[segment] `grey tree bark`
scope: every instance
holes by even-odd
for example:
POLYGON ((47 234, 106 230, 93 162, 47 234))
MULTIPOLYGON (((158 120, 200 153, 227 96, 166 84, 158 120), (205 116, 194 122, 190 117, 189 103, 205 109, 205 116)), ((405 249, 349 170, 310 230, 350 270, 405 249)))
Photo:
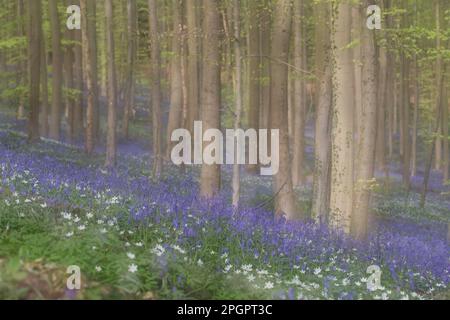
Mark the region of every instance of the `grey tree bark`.
POLYGON ((166 157, 169 158, 173 144, 171 141, 171 135, 174 130, 180 128, 182 123, 182 110, 183 100, 182 77, 182 63, 181 46, 182 42, 181 33, 181 21, 180 10, 181 4, 179 0, 172 0, 173 19, 172 46, 171 75, 170 104, 169 117, 167 131, 167 144, 166 157))
MULTIPOLYGON (((305 82, 305 75, 302 73, 296 70, 294 82, 294 97, 293 114, 294 118, 293 133, 293 151, 292 174, 293 186, 300 186, 304 181, 304 156, 305 140, 304 136, 305 132, 306 100, 307 100, 305 82)), ((307 69, 306 58, 306 47, 305 42, 306 34, 305 29, 306 25, 302 22, 305 20, 304 11, 304 1, 300 0, 294 1, 294 19, 293 23, 294 31, 294 65, 297 69, 302 71, 307 69)))
POLYGON ((194 0, 187 0, 186 3, 187 37, 187 103, 186 128, 193 134, 193 129, 194 121, 199 120, 200 116, 199 112, 200 106, 200 93, 199 89, 200 81, 199 69, 200 47, 200 42, 198 22, 199 18, 197 13, 198 5, 198 1, 194 0))
POLYGON ((274 176, 273 187, 275 198, 275 214, 279 216, 283 215, 288 219, 293 219, 300 218, 295 204, 292 183, 289 149, 288 124, 288 107, 287 103, 288 95, 288 66, 286 65, 289 55, 289 41, 291 32, 292 10, 293 0, 278 0, 275 5, 274 14, 274 22, 272 34, 271 59, 271 74, 270 85, 271 89, 270 102, 270 111, 271 129, 279 129, 279 168, 278 173, 274 176))
POLYGON ((28 0, 28 13, 29 21, 28 44, 28 52, 30 80, 29 83, 29 99, 30 109, 28 129, 28 138, 30 142, 34 142, 40 139, 39 130, 39 114, 40 82, 41 46, 42 28, 41 0, 28 0))
POLYGON ((150 39, 151 61, 151 103, 152 115, 153 137, 153 156, 154 156, 152 172, 153 176, 157 177, 160 175, 162 168, 162 145, 161 112, 161 102, 162 98, 161 93, 161 72, 160 68, 161 62, 161 55, 159 37, 158 17, 156 0, 148 0, 149 11, 150 39))
MULTIPOLYGON (((372 186, 374 177, 375 158, 377 129, 377 108, 380 107, 377 100, 377 63, 375 41, 375 32, 363 27, 361 40, 362 46, 362 93, 361 124, 359 127, 360 131, 358 152, 356 168, 356 182, 354 198, 354 205, 351 224, 351 232, 354 237, 358 239, 364 239, 367 237, 369 212, 372 186)), ((365 9, 370 5, 368 1, 364 0, 363 3, 365 9)), ((359 12, 364 17, 363 12, 359 12)))
MULTIPOLYGON (((260 114, 260 83, 261 67, 260 44, 260 34, 259 36, 260 28, 260 4, 256 1, 250 1, 248 9, 249 14, 248 19, 248 30, 247 34, 248 38, 248 71, 249 75, 248 86, 248 126, 253 129, 258 130, 259 128, 260 114)), ((247 170, 252 173, 256 173, 258 169, 258 165, 247 164, 247 170)))
MULTIPOLYGON (((242 77, 242 63, 241 40, 241 21, 240 10, 241 0, 233 0, 234 40, 234 50, 236 67, 235 67, 236 77, 235 75, 236 82, 235 86, 236 90, 235 99, 235 111, 234 126, 235 130, 239 129, 241 124, 242 102, 242 92, 243 88, 242 77)), ((232 186, 232 204, 234 208, 238 208, 240 197, 240 166, 235 159, 235 164, 233 165, 232 186)), ((237 158, 237 149, 235 149, 235 154, 237 158)))
POLYGON ((315 122, 314 151, 314 166, 312 212, 312 217, 319 223, 326 223, 328 219, 330 188, 330 172, 331 130, 332 82, 330 34, 331 32, 330 24, 325 22, 331 20, 330 10, 325 2, 319 2, 315 8, 314 16, 316 21, 315 38, 316 47, 315 58, 315 65, 316 85, 318 88, 315 99, 316 103, 315 122))
POLYGON ((353 85, 354 81, 354 69, 352 53, 352 49, 348 46, 351 42, 351 5, 346 1, 340 1, 334 5, 336 14, 333 19, 335 26, 335 30, 332 34, 333 40, 333 56, 334 60, 333 67, 333 113, 331 163, 330 220, 331 226, 335 228, 340 229, 347 233, 350 233, 350 228, 354 195, 353 183, 354 159, 353 154, 354 132, 354 127, 353 118, 355 110, 353 85))
POLYGON ((115 62, 114 34, 113 31, 114 27, 113 16, 113 5, 112 0, 105 0, 105 6, 106 26, 105 30, 106 34, 106 45, 108 54, 107 65, 107 84, 108 82, 107 90, 108 102, 107 129, 106 154, 105 167, 111 168, 115 166, 116 162, 116 119, 117 97, 116 71, 115 62))
MULTIPOLYGON (((208 45, 203 46, 203 55, 204 61, 202 71, 202 86, 201 111, 203 126, 203 132, 209 129, 220 129, 220 107, 221 103, 220 80, 220 42, 219 38, 221 29, 219 10, 219 0, 203 0, 204 12, 204 40, 208 45)), ((200 196, 204 198, 212 198, 217 194, 220 188, 220 164, 208 164, 204 163, 201 168, 200 187, 200 196)), ((204 147, 208 144, 203 143, 204 147)))
POLYGON ((61 39, 60 22, 57 5, 59 1, 55 0, 49 0, 49 12, 51 25, 52 41, 52 100, 50 120, 50 130, 49 135, 51 139, 58 140, 60 139, 60 123, 62 99, 62 76, 63 56, 61 46, 61 39))
POLYGON ((125 101, 122 131, 123 129, 123 136, 128 140, 129 128, 129 123, 132 110, 134 104, 135 72, 135 68, 137 37, 137 9, 136 0, 128 0, 127 3, 127 65, 126 69, 125 92, 125 101))
POLYGON ((49 131, 48 114, 49 109, 48 88, 47 61, 47 53, 46 48, 45 41, 44 37, 41 37, 41 43, 40 47, 41 53, 41 62, 40 69, 41 77, 40 75, 41 87, 41 97, 40 120, 40 135, 46 137, 47 137, 49 131))
POLYGON ((92 45, 94 41, 90 41, 91 38, 95 39, 95 29, 91 29, 94 24, 95 26, 95 10, 93 11, 94 6, 92 6, 93 1, 84 0, 80 0, 81 15, 87 18, 81 20, 82 28, 82 45, 83 73, 85 80, 85 88, 87 92, 86 128, 85 141, 86 154, 92 154, 95 145, 94 116, 97 105, 97 96, 98 92, 97 87, 96 63, 97 59, 96 54, 96 50, 92 45))

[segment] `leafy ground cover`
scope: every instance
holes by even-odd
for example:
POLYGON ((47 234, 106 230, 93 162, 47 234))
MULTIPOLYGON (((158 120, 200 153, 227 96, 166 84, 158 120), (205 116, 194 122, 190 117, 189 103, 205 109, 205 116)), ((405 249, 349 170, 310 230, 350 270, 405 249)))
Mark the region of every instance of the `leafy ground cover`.
MULTIPOLYGON (((446 241, 446 224, 438 219, 416 219, 388 213, 392 206, 380 206, 380 216, 368 241, 364 243, 356 242, 326 228, 309 222, 289 222, 274 218, 271 212, 251 202, 255 190, 248 188, 247 203, 236 213, 230 207, 228 188, 214 201, 204 202, 197 198, 197 180, 195 169, 183 173, 177 168, 169 167, 159 182, 149 180, 149 156, 139 145, 128 145, 120 148, 119 166, 113 171, 104 171, 100 157, 87 160, 79 149, 46 141, 30 147, 22 136, 4 130, 0 134, 0 297, 5 298, 128 298, 161 299, 185 298, 192 299, 274 298, 287 299, 424 299, 448 297, 449 270, 449 246, 446 241), (79 266, 83 275, 81 291, 65 290, 66 268, 71 265, 79 266), (374 291, 367 290, 369 265, 380 265, 382 289, 374 291)), ((244 186, 254 183, 254 177, 244 178, 244 186)), ((265 189, 262 181, 257 192, 265 189)))

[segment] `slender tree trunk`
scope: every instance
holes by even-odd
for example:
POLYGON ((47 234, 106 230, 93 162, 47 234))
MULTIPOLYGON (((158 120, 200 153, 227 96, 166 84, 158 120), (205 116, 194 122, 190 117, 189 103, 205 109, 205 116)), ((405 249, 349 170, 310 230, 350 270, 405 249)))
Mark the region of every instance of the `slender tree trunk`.
POLYGON ((127 47, 127 63, 126 72, 125 95, 125 103, 123 119, 123 134, 126 139, 128 139, 129 129, 129 123, 134 101, 134 70, 135 66, 136 54, 137 21, 137 12, 136 0, 127 0, 127 40, 128 38, 127 47))
POLYGON ((386 92, 387 88, 387 55, 386 48, 382 47, 379 47, 379 71, 376 84, 378 101, 378 113, 376 118, 377 123, 376 138, 376 167, 387 175, 386 154, 386 140, 387 136, 386 131, 386 106, 387 96, 386 92))
POLYGON ((261 86, 260 91, 260 128, 266 129, 269 128, 270 97, 270 81, 266 80, 270 78, 270 59, 269 61, 271 38, 270 40, 271 30, 271 0, 264 0, 261 11, 260 22, 260 44, 261 66, 261 72, 260 77, 263 79, 260 83, 261 86))
POLYGON ((286 64, 289 56, 289 42, 291 30, 292 10, 293 1, 289 0, 278 0, 275 6, 274 15, 274 21, 272 37, 271 56, 271 74, 270 85, 271 89, 270 102, 270 110, 271 130, 275 129, 279 130, 279 154, 277 155, 279 160, 279 171, 275 174, 273 185, 275 197, 275 213, 279 216, 285 215, 287 219, 294 219, 299 217, 295 204, 292 183, 290 158, 289 153, 289 141, 287 123, 288 108, 287 104, 288 94, 288 68, 286 64))
MULTIPOLYGON (((431 146, 428 159, 426 163, 423 186, 422 189, 420 205, 423 209, 425 207, 428 190, 428 186, 433 160, 433 154, 437 159, 438 154, 436 148, 443 146, 440 144, 438 144, 439 136, 442 132, 442 120, 444 116, 444 111, 442 107, 443 103, 442 104, 444 82, 443 79, 443 74, 441 70, 442 66, 440 47, 440 5, 440 1, 436 0, 435 3, 436 25, 437 44, 436 44, 438 52, 438 57, 436 65, 436 85, 437 83, 436 108, 437 113, 436 116, 436 125, 433 136, 433 140, 431 146)), ((441 162, 436 159, 436 164, 441 162)), ((447 102, 446 107, 447 109, 447 102)))
POLYGON ((411 157, 410 135, 409 118, 410 118, 409 83, 409 71, 410 65, 404 52, 401 55, 401 72, 402 76, 401 81, 401 103, 401 131, 402 129, 401 141, 403 146, 402 161, 402 170, 403 184, 406 189, 409 189, 410 185, 410 177, 411 173, 410 169, 411 157))
POLYGON ((28 132, 28 138, 31 143, 39 140, 39 110, 40 82, 41 46, 42 30, 41 26, 42 22, 41 5, 41 0, 28 0, 29 25, 28 40, 28 54, 30 73, 30 79, 29 83, 30 87, 29 92, 29 100, 30 108, 28 132))
MULTIPOLYGON (((41 53, 41 64, 40 69, 41 76, 40 76, 42 96, 41 98, 40 119, 40 135, 46 137, 49 131, 48 114, 49 107, 48 90, 48 86, 47 63, 47 53, 46 49, 45 40, 43 36, 41 38, 41 43, 40 47, 41 53)), ((41 33, 43 32, 41 29, 41 33)))
POLYGON ((149 11, 150 33, 151 67, 151 102, 152 114, 153 136, 153 151, 154 157, 152 173, 156 177, 160 175, 162 168, 162 151, 161 112, 161 102, 162 98, 161 93, 161 72, 160 68, 161 62, 161 56, 159 36, 158 18, 156 0, 148 0, 149 11))
POLYGON ((226 8, 222 8, 221 11, 222 22, 224 33, 223 50, 224 54, 223 55, 223 61, 225 68, 223 69, 222 78, 226 81, 234 84, 235 82, 234 78, 235 74, 233 66, 233 47, 232 38, 233 32, 232 27, 233 29, 232 22, 233 12, 233 7, 230 3, 226 8))
POLYGON ((74 102, 73 122, 74 124, 74 137, 79 140, 83 127, 84 129, 83 120, 83 73, 82 60, 81 33, 78 29, 75 32, 75 39, 78 43, 74 46, 74 86, 78 93, 74 102))
MULTIPOLYGON (((234 50, 236 65, 236 80, 235 113, 234 126, 235 130, 239 129, 241 124, 242 100, 242 92, 243 88, 242 79, 242 60, 241 45, 240 8, 240 0, 233 0, 234 34, 234 50)), ((233 166, 232 187, 233 194, 232 197, 232 204, 234 208, 238 208, 239 204, 240 194, 240 166, 237 161, 237 148, 235 148, 235 162, 233 166)))
MULTIPOLYGON (((396 73, 393 74, 394 95, 393 116, 393 133, 396 134, 400 132, 399 127, 399 105, 401 105, 401 101, 400 94, 398 94, 399 90, 398 78, 396 73)), ((402 153, 402 141, 400 139, 399 149, 401 155, 402 153)))
POLYGON ((95 36, 94 30, 91 29, 92 23, 88 23, 90 19, 95 19, 94 13, 91 10, 90 0, 80 0, 80 4, 82 15, 87 18, 81 20, 82 24, 82 39, 83 61, 84 74, 86 86, 87 94, 86 126, 86 146, 85 146, 87 154, 92 154, 95 142, 94 123, 94 115, 97 104, 97 87, 96 82, 97 76, 93 73, 96 73, 96 56, 92 47, 92 43, 88 40, 95 36))
POLYGON ((193 129, 194 121, 199 120, 199 106, 200 98, 199 85, 200 81, 199 68, 199 46, 200 48, 198 21, 197 13, 198 1, 194 0, 187 0, 186 3, 187 37, 188 56, 187 61, 187 78, 188 76, 187 87, 188 91, 187 98, 187 115, 186 126, 192 135, 193 129))
MULTIPOLYGON (((435 0, 434 3, 435 11, 436 33, 436 48, 437 52, 436 69, 436 87, 438 90, 436 93, 436 117, 440 114, 442 115, 442 92, 443 86, 441 85, 442 79, 442 70, 443 66, 441 48, 441 26, 440 19, 441 21, 440 6, 440 0, 435 0)), ((440 170, 442 166, 442 140, 441 136, 442 132, 442 125, 440 122, 437 136, 435 140, 435 169, 440 170)))
MULTIPOLYGON (((390 38, 391 37, 387 37, 387 46, 386 50, 387 55, 386 68, 386 88, 385 93, 386 97, 385 102, 385 109, 387 110, 388 124, 387 136, 388 150, 388 156, 389 162, 392 158, 393 152, 394 118, 395 98, 396 94, 394 90, 395 82, 395 55, 390 49, 392 45, 390 38)), ((393 25, 393 19, 390 14, 386 19, 386 27, 390 29, 393 25)), ((392 0, 386 0, 386 10, 390 10, 392 7, 392 0)), ((389 165, 386 166, 387 170, 387 174, 389 174, 389 165)))
MULTIPOLYGON (((92 132, 91 134, 93 138, 94 144, 99 138, 101 129, 100 122, 99 90, 98 79, 98 74, 99 70, 98 65, 97 34, 96 11, 96 1, 87 1, 87 13, 88 33, 88 37, 87 41, 89 41, 90 51, 91 56, 90 58, 93 78, 92 89, 94 93, 93 98, 92 129, 91 127, 92 132)), ((105 80, 106 82, 106 75, 105 80)))
MULTIPOLYGON (((440 112, 437 116, 436 121, 436 127, 433 133, 433 138, 431 144, 431 149, 430 149, 427 161, 425 165, 424 180, 422 188, 420 204, 421 208, 425 208, 427 194, 428 192, 428 187, 431 170, 433 162, 433 157, 435 153, 435 151, 437 135, 440 129, 440 126, 442 122, 442 115, 440 112)), ((443 85, 441 80, 440 82, 441 86, 443 85)), ((436 89, 441 90, 441 87, 436 89)))
MULTIPOLYGON (((23 0, 17 0, 17 13, 18 37, 22 37, 26 36, 25 25, 23 18, 25 14, 25 9, 23 0)), ((25 86, 27 79, 27 61, 20 61, 18 64, 17 83, 18 87, 20 85, 25 86)), ((19 96, 19 104, 16 117, 18 119, 25 119, 24 95, 19 96)), ((25 55, 25 52, 21 52, 19 53, 25 55)), ((29 70, 29 65, 28 68, 29 70)))
POLYGON ((61 39, 60 22, 57 5, 58 1, 56 0, 49 0, 50 18, 52 34, 52 65, 53 63, 52 72, 52 104, 51 109, 50 130, 49 135, 51 139, 58 140, 60 139, 60 122, 61 116, 62 94, 62 66, 63 58, 61 46, 61 39))
POLYGON ((332 75, 330 53, 331 48, 330 43, 330 25, 324 21, 330 21, 330 11, 326 3, 320 2, 315 7, 315 18, 316 22, 315 39, 316 47, 315 58, 316 76, 317 80, 316 85, 318 88, 316 95, 315 129, 314 146, 315 152, 313 192, 312 209, 312 217, 319 223, 326 223, 328 218, 330 189, 329 190, 330 174, 330 147, 331 123, 332 85, 332 75))
MULTIPOLYGON (((74 90, 74 51, 74 47, 72 43, 71 43, 65 47, 64 70, 65 72, 64 77, 65 75, 65 84, 66 90, 74 90)), ((66 130, 68 142, 72 144, 74 137, 74 101, 71 94, 66 94, 65 105, 66 109, 67 121, 67 126, 66 130)), ((65 35, 66 39, 73 42, 75 40, 74 36, 73 31, 67 29, 65 35)), ((71 0, 67 0, 66 4, 70 5, 71 0)))
POLYGON ((106 155, 105 167, 114 167, 116 162, 116 114, 117 100, 116 77, 115 61, 114 40, 113 30, 114 26, 113 19, 113 7, 112 0, 105 0, 106 32, 106 41, 108 57, 107 62, 108 95, 108 105, 107 128, 106 155))
POLYGON ((446 85, 447 84, 443 84, 444 88, 443 88, 442 111, 443 116, 442 117, 443 140, 443 183, 448 182, 449 178, 449 142, 450 144, 449 137, 450 137, 449 132, 449 124, 448 126, 449 121, 448 110, 449 106, 448 99, 448 89, 446 85))
MULTIPOLYGON (((304 155, 305 141, 304 136, 305 132, 306 100, 306 95, 304 75, 296 71, 294 83, 294 108, 293 145, 293 153, 292 176, 294 186, 298 186, 304 182, 304 170, 303 166, 304 162, 304 155)), ((305 26, 303 22, 305 18, 304 13, 304 2, 301 0, 294 1, 294 20, 293 24, 294 30, 294 66, 300 70, 304 70, 307 68, 306 61, 306 50, 304 42, 304 38, 306 37, 305 26)))
MULTIPOLYGON (((248 70, 249 74, 248 91, 249 98, 248 105, 248 126, 253 129, 258 130, 259 128, 260 114, 260 82, 261 68, 260 45, 260 19, 260 10, 261 4, 257 1, 249 2, 248 33, 248 65, 249 63, 248 70)), ((252 173, 256 173, 258 169, 258 165, 251 164, 247 165, 247 170, 252 173)))
POLYGON ((182 119, 181 121, 183 128, 187 128, 188 101, 188 77, 187 73, 188 67, 187 46, 186 39, 186 27, 184 23, 184 16, 182 13, 181 17, 182 22, 181 41, 180 51, 181 59, 181 69, 182 91, 182 97, 183 95, 182 102, 183 102, 182 107, 182 119))
MULTIPOLYGON (((288 74, 288 117, 287 115, 288 123, 288 131, 289 149, 290 155, 293 151, 293 143, 292 145, 293 140, 293 136, 294 120, 295 120, 294 113, 294 101, 295 97, 294 84, 295 81, 293 71, 289 69, 288 74)), ((293 56, 291 52, 288 63, 293 66, 293 61, 294 57, 293 56)))
POLYGON ((336 15, 333 20, 335 23, 333 56, 335 60, 333 74, 333 94, 334 98, 333 105, 332 146, 330 208, 330 221, 332 226, 349 233, 352 213, 353 199, 353 172, 354 168, 353 149, 353 132, 354 126, 353 122, 354 110, 354 94, 353 90, 354 74, 354 68, 352 54, 352 49, 348 47, 351 41, 351 5, 343 1, 337 4, 336 15))
MULTIPOLYGON (((410 186, 410 177, 411 173, 410 171, 411 157, 410 134, 410 93, 409 89, 410 73, 410 65, 407 54, 403 48, 401 48, 400 53, 400 101, 399 106, 400 110, 400 126, 401 136, 400 136, 402 168, 402 178, 405 189, 409 190, 410 186)), ((404 13, 400 21, 402 29, 407 27, 407 17, 404 13)), ((405 9, 406 7, 406 3, 404 0, 402 4, 405 9)))
POLYGON ((415 176, 417 172, 417 140, 418 128, 419 106, 420 89, 419 78, 419 68, 417 60, 417 56, 415 56, 414 61, 415 68, 414 99, 413 122, 412 133, 412 137, 411 160, 411 172, 412 176, 415 176))
POLYGON ((393 58, 392 54, 388 54, 387 69, 387 88, 385 94, 387 95, 386 100, 386 105, 388 112, 388 138, 387 136, 388 144, 388 156, 389 160, 392 159, 394 146, 393 138, 394 132, 394 112, 395 104, 394 79, 393 70, 394 66, 391 60, 393 58))
MULTIPOLYGON (((201 111, 203 126, 203 132, 209 129, 220 129, 220 107, 221 103, 220 80, 220 44, 219 34, 221 31, 220 27, 219 0, 203 0, 205 21, 204 21, 205 43, 208 43, 203 48, 203 58, 204 56, 202 83, 202 92, 201 111)), ((218 193, 220 186, 220 164, 204 164, 201 169, 200 190, 201 197, 210 198, 214 196, 218 193)), ((206 147, 206 142, 202 145, 206 147)))
POLYGON ((406 64, 407 66, 406 58, 404 53, 400 52, 399 56, 400 61, 399 84, 398 82, 399 90, 399 95, 397 111, 398 115, 398 127, 400 139, 399 141, 400 145, 399 148, 402 164, 403 164, 404 155, 405 141, 408 137, 404 138, 404 134, 405 132, 403 127, 405 122, 404 117, 404 110, 406 90, 407 90, 405 82, 406 76, 406 64))
POLYGON ((361 121, 362 117, 362 64, 363 64, 361 51, 362 51, 361 43, 363 39, 362 38, 362 20, 360 15, 361 5, 360 3, 356 3, 351 7, 352 20, 351 25, 352 31, 352 41, 357 44, 352 51, 354 67, 354 94, 355 118, 353 122, 354 126, 354 135, 356 143, 354 144, 353 149, 355 157, 357 157, 359 152, 359 144, 362 128, 360 127, 365 124, 361 121))
MULTIPOLYGON (((358 239, 365 239, 367 235, 367 231, 371 192, 371 186, 374 176, 374 172, 377 126, 377 67, 375 41, 375 34, 367 28, 363 28, 361 40, 362 42, 362 59, 363 63, 362 70, 362 101, 360 135, 356 168, 355 205, 353 209, 351 231, 353 236, 358 239)), ((364 0, 364 9, 370 5, 368 0, 364 0)))
POLYGON ((173 131, 181 127, 182 121, 183 89, 182 91, 182 62, 181 47, 182 43, 181 34, 181 21, 180 10, 181 4, 179 0, 173 0, 173 27, 172 50, 173 54, 171 64, 171 83, 170 106, 169 117, 167 131, 167 146, 166 155, 169 159, 173 143, 171 141, 171 135, 173 131))

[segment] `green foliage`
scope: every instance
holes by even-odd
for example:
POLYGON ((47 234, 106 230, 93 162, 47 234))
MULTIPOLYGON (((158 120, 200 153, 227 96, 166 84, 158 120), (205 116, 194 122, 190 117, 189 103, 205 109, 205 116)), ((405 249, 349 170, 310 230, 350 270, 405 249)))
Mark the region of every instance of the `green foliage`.
POLYGON ((17 36, 15 37, 10 37, 3 39, 0 40, 0 50, 25 50, 27 47, 27 38, 23 36, 17 36))

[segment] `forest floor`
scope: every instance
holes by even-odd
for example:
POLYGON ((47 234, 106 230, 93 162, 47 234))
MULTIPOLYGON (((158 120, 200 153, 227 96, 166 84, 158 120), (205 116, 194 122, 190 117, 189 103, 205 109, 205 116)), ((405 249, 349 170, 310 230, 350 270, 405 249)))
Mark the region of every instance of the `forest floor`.
MULTIPOLYGON (((230 168, 224 167, 223 190, 218 198, 208 203, 197 199, 198 167, 189 168, 184 172, 169 164, 158 182, 150 179, 151 158, 143 124, 134 124, 131 134, 142 138, 119 142, 118 167, 110 172, 103 168, 103 149, 99 147, 95 155, 88 159, 80 147, 46 141, 30 146, 23 132, 24 123, 11 121, 11 114, 0 113, 0 298, 57 299, 137 298, 142 299, 268 299, 450 299, 450 247, 446 240, 447 224, 450 219, 450 187, 441 184, 439 174, 433 173, 430 192, 425 210, 418 207, 421 176, 413 178, 413 188, 408 192, 402 190, 396 165, 392 165, 390 179, 380 178, 376 187, 370 237, 366 242, 358 242, 310 222, 288 222, 274 218, 271 212, 271 179, 242 173, 242 208, 236 213, 230 207, 230 168), (66 290, 67 266, 79 265, 82 276, 82 290, 66 290), (367 289, 372 275, 366 271, 370 265, 380 266, 382 286, 373 291, 367 289)), ((299 206, 307 212, 310 207, 311 182, 297 190, 299 206)), ((307 172, 312 166, 312 150, 310 140, 307 149, 307 172)))

